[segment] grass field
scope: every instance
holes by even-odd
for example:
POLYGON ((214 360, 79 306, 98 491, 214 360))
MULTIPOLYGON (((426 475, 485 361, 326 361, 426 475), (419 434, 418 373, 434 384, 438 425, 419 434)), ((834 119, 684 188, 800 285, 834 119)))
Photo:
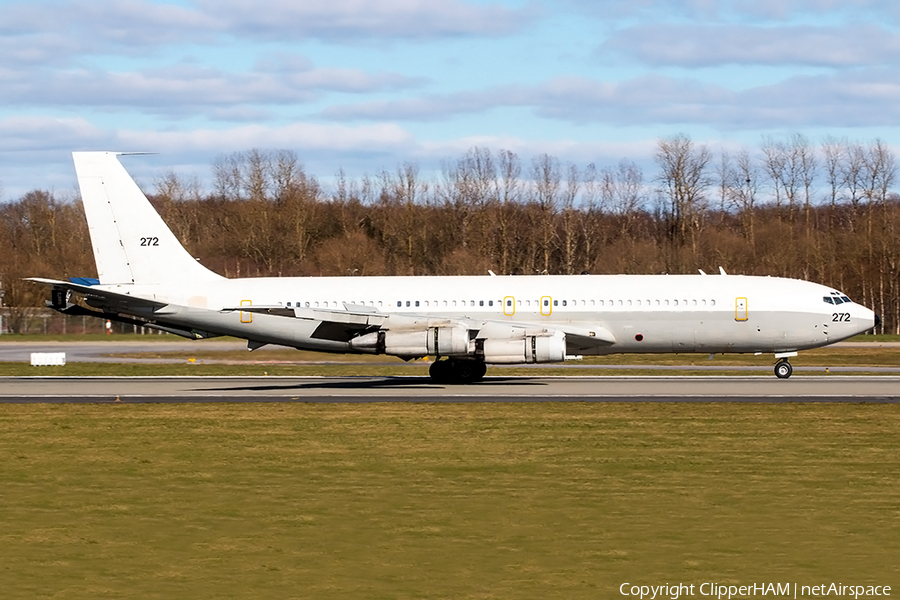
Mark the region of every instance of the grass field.
POLYGON ((900 406, 891 405, 571 404, 408 405, 0 405, 0 592, 3 598, 539 598, 543 599, 614 598, 621 582, 656 583, 853 582, 900 586, 900 406))

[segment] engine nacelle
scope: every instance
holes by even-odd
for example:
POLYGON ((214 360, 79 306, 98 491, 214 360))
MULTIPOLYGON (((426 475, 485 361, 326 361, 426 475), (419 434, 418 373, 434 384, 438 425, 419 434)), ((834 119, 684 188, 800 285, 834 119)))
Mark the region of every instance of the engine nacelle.
POLYGON ((488 338, 483 340, 481 347, 485 363, 504 364, 511 364, 557 362, 565 361, 566 351, 565 333, 557 331, 551 333, 540 335, 527 335, 520 339, 500 339, 488 338))
POLYGON ((431 327, 420 330, 383 330, 367 334, 351 339, 349 343, 352 348, 357 351, 400 356, 411 356, 418 357, 430 355, 441 356, 466 356, 470 354, 469 331, 466 327, 460 325, 448 327, 431 327))

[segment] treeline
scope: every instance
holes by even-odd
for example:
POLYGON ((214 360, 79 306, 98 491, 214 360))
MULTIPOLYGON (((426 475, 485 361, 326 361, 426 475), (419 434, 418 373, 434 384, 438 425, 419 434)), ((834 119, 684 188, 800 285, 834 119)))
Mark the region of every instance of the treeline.
MULTIPOLYGON (((424 178, 415 162, 354 180, 339 171, 329 191, 307 172, 294 152, 253 150, 220 156, 213 166, 213 192, 203 193, 198 182, 169 173, 159 178, 149 197, 179 239, 202 263, 226 276, 386 275, 520 274, 625 273, 716 273, 720 265, 730 273, 797 277, 835 286, 883 315, 883 331, 900 333, 900 244, 900 197, 891 191, 898 171, 894 155, 881 141, 863 144, 831 138, 816 146, 801 135, 765 140, 757 151, 717 152, 680 135, 659 140, 655 156, 656 172, 648 177, 637 164, 626 159, 613 166, 575 165, 545 154, 526 160, 511 152, 475 148, 443 164, 439 174, 424 178)), ((62 202, 42 190, 0 206, 0 270, 7 306, 41 305, 45 291, 19 281, 23 276, 90 276, 96 272, 80 202, 62 202)))

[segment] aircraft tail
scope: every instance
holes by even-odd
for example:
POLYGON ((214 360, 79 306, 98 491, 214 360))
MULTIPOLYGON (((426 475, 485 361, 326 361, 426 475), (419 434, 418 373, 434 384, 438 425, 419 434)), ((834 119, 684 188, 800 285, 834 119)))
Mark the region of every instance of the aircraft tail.
POLYGON ((125 153, 105 152, 72 152, 87 220, 99 278, 101 284, 151 284, 181 281, 194 283, 222 279, 218 275, 204 267, 186 251, 118 160, 117 156, 125 153))

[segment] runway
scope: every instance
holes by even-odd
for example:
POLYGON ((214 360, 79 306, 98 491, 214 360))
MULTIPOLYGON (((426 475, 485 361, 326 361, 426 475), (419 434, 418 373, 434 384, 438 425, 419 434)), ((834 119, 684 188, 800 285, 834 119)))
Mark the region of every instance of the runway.
POLYGON ((488 377, 481 383, 470 385, 438 385, 423 377, 384 377, 8 377, 0 378, 0 403, 226 403, 249 402, 355 403, 403 402, 420 403, 559 402, 711 402, 784 403, 799 402, 900 403, 900 376, 803 376, 781 381, 771 376, 743 377, 488 377))

